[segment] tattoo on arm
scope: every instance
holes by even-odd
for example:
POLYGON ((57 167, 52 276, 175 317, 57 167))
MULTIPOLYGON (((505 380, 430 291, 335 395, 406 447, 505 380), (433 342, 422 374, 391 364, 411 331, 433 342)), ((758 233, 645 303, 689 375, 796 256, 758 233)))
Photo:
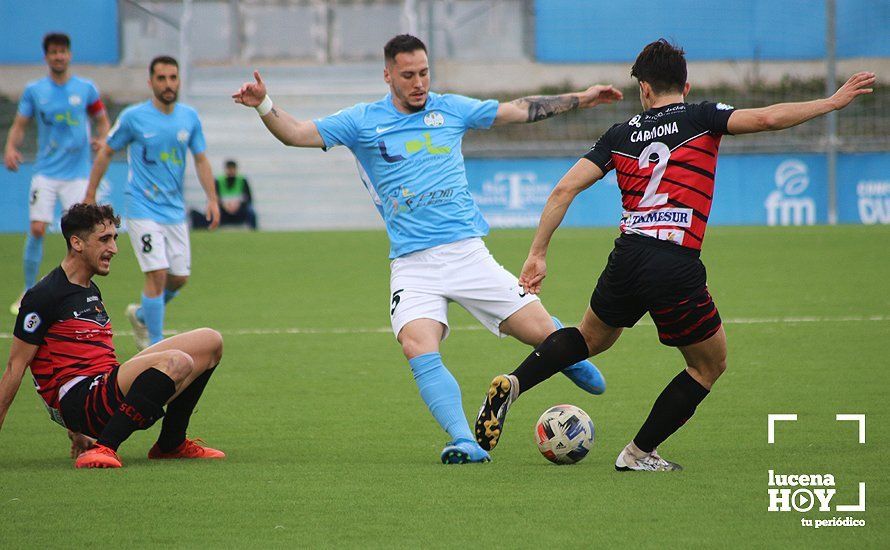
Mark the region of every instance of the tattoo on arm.
POLYGON ((279 115, 275 107, 273 106, 270 112, 277 118, 279 118, 279 115))
POLYGON ((528 112, 527 122, 536 122, 573 109, 577 108, 579 104, 579 97, 568 94, 554 96, 530 96, 517 99, 511 102, 520 107, 527 106, 528 112))

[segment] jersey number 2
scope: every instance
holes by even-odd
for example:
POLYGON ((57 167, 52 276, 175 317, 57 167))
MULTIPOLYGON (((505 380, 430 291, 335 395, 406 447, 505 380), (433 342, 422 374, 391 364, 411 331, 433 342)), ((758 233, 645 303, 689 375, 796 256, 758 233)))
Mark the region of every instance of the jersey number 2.
POLYGON ((650 164, 650 155, 656 155, 657 161, 650 177, 650 181, 638 206, 643 207, 654 207, 666 204, 668 200, 668 193, 656 193, 662 179, 670 157, 671 152, 665 143, 657 142, 652 142, 643 150, 638 159, 638 165, 640 169, 647 168, 650 164))

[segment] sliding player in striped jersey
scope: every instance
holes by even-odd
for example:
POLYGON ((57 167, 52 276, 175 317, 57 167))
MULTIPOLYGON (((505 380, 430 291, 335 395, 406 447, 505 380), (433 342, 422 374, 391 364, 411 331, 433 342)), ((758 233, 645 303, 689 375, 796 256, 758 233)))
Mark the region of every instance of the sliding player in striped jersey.
POLYGON ((738 110, 721 103, 685 103, 689 89, 684 52, 663 39, 645 46, 630 71, 639 82, 643 112, 609 129, 560 181, 546 204, 519 281, 527 291, 536 295, 546 274, 546 254, 551 238, 575 196, 615 168, 624 210, 620 226, 621 234, 596 285, 581 326, 561 329, 548 337, 513 373, 494 378, 476 422, 476 437, 483 449, 494 447, 501 436, 507 409, 518 396, 570 364, 605 351, 618 339, 624 327, 631 327, 648 311, 657 327, 661 343, 680 349, 687 365, 660 394, 642 428, 616 459, 616 470, 668 471, 682 468, 661 458, 655 449, 689 419, 726 367, 726 338, 717 309, 707 289, 705 269, 699 257, 712 202, 718 147, 722 136, 785 129, 846 106, 858 96, 870 92, 876 75, 863 71, 852 76, 832 97, 808 102, 778 104, 763 108, 738 110))
POLYGON ((117 252, 116 237, 120 221, 109 206, 76 204, 62 216, 61 227, 69 250, 62 263, 25 294, 16 322, 7 368, 0 380, 0 428, 16 394, 26 369, 30 367, 36 389, 43 400, 51 419, 68 429, 76 468, 119 468, 122 464, 116 453, 118 446, 136 430, 148 429, 157 419, 164 418, 159 438, 148 454, 149 459, 186 458, 223 458, 225 453, 201 445, 186 438, 186 430, 197 402, 222 356, 222 337, 215 331, 204 328, 174 336, 146 349, 122 364, 118 363, 112 340, 112 327, 98 287, 92 280, 93 276, 109 274, 111 260, 117 252))

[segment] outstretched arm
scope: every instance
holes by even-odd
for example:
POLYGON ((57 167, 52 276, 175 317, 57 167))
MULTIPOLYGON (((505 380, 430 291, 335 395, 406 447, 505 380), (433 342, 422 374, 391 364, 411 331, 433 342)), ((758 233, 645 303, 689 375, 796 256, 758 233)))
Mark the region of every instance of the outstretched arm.
POLYGON ((301 147, 324 147, 324 142, 316 127, 315 123, 311 121, 299 121, 279 107, 273 106, 270 99, 264 106, 264 100, 268 99, 266 86, 258 71, 254 71, 255 82, 244 83, 241 88, 232 95, 234 102, 248 107, 261 108, 261 120, 270 132, 280 141, 286 145, 301 147), (268 112, 262 112, 269 108, 268 112))
POLYGON ((875 73, 867 72, 855 73, 832 97, 805 102, 783 103, 761 108, 735 110, 728 119, 727 130, 732 134, 742 134, 786 129, 802 123, 835 110, 839 110, 847 106, 859 95, 870 93, 876 80, 875 73))
POLYGON ((565 174, 551 193, 544 207, 527 259, 524 264, 519 280, 520 285, 528 292, 537 295, 540 291, 542 282, 546 275, 546 256, 552 236, 562 221, 568 208, 579 193, 592 185, 604 176, 603 172, 597 165, 590 161, 582 158, 565 174))
POLYGON ((516 99, 508 103, 499 104, 494 124, 519 123, 536 122, 575 109, 584 109, 621 100, 623 96, 621 91, 610 85, 595 85, 582 92, 572 93, 550 96, 530 96, 516 99))
POLYGON ((0 379, 0 427, 2 427, 5 417, 14 399, 22 380, 25 370, 33 359, 36 354, 38 346, 27 343, 14 336, 11 348, 8 362, 6 370, 0 379))

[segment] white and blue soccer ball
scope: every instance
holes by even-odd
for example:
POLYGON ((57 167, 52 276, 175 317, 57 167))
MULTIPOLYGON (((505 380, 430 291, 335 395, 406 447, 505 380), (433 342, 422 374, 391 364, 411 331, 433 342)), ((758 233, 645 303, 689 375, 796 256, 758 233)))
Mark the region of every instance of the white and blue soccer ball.
POLYGON ((573 464, 582 460, 589 452, 594 440, 594 425, 589 416, 581 409, 572 405, 564 404, 552 407, 544 412, 538 420, 535 430, 535 436, 538 447, 543 456, 552 462, 558 464, 573 464))

